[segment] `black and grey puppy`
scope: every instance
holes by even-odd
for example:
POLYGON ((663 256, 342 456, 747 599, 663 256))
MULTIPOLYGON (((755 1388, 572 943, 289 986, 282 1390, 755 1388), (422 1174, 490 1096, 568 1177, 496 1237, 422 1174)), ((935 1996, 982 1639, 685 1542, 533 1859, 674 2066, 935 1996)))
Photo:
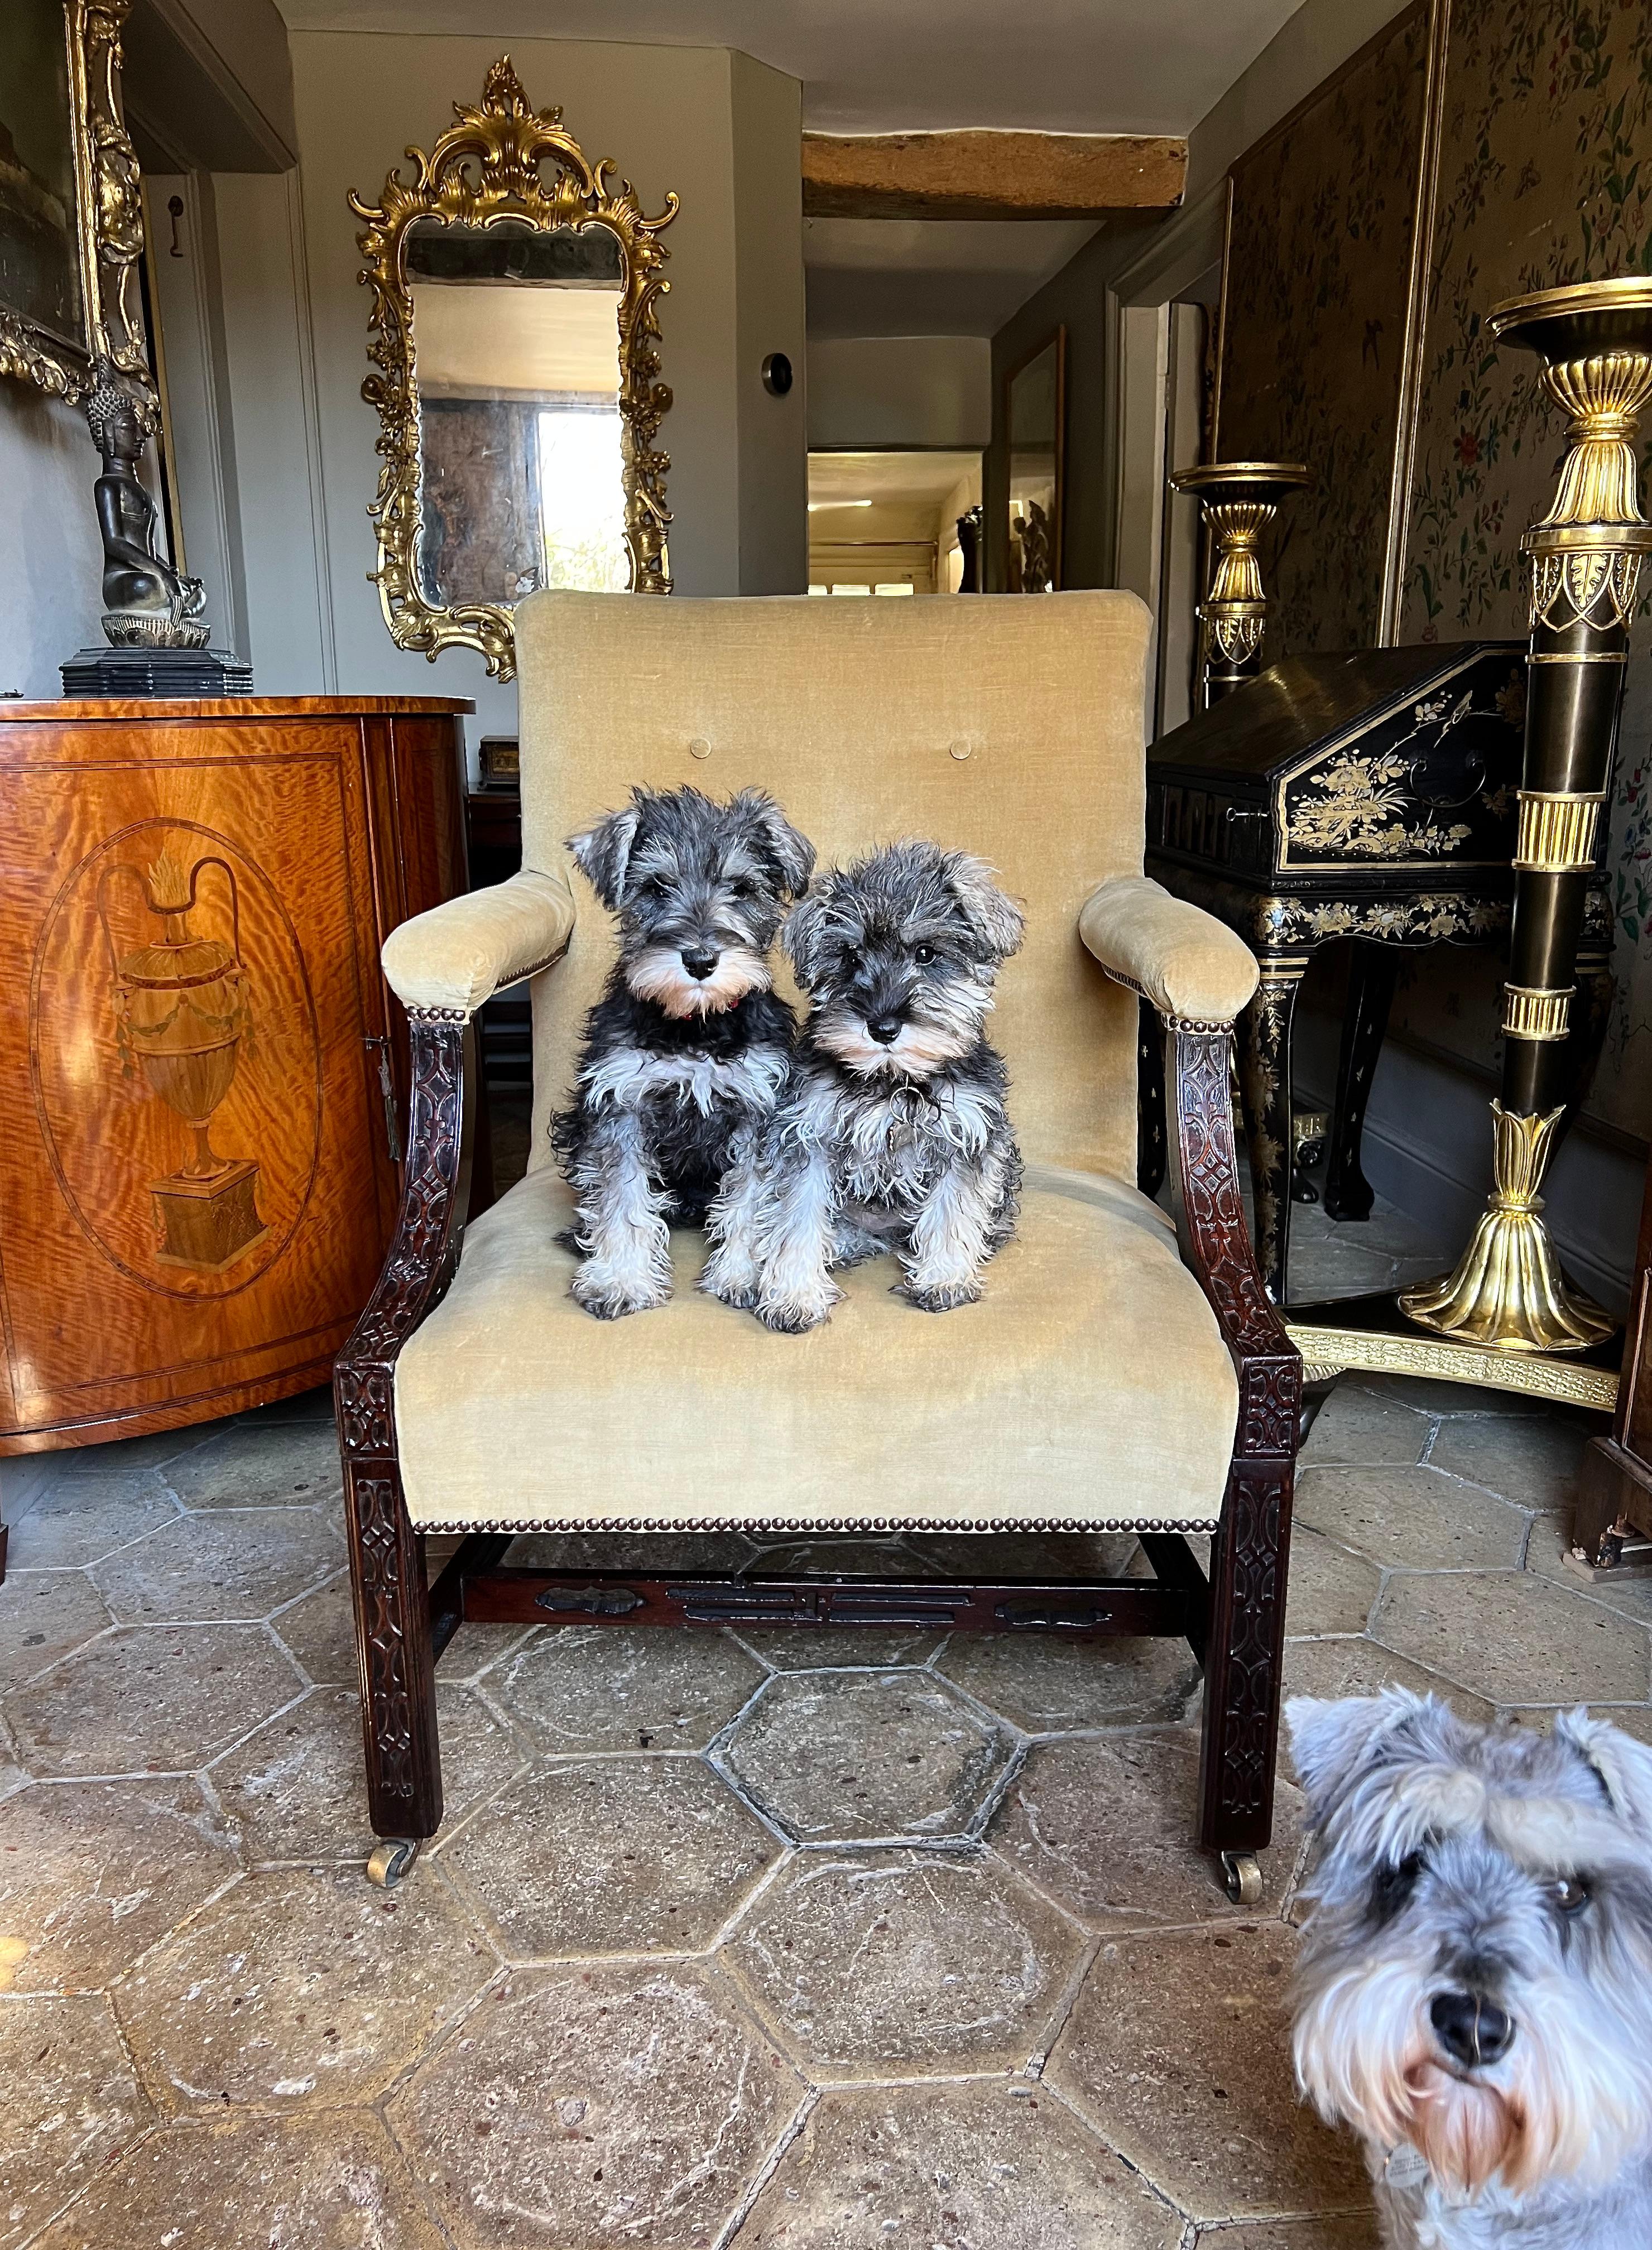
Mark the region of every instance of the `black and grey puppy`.
POLYGON ((573 1240, 584 1257, 570 1287, 577 1303, 605 1320, 664 1304, 671 1294, 670 1223, 700 1224, 743 1134, 768 1115, 787 1075, 796 1026, 790 1007, 773 995, 767 957, 788 902, 807 886, 814 850, 766 794, 745 789, 724 805, 687 786, 668 793, 634 790, 632 803, 569 841, 574 858, 619 925, 619 957, 587 1025, 573 1108, 555 1120, 552 1136, 578 1202, 573 1240))
POLYGON ((788 917, 782 939, 811 1006, 785 1096, 731 1168, 707 1223, 715 1246, 700 1286, 725 1302, 752 1310, 771 1329, 797 1334, 825 1322, 840 1294, 831 1272, 894 1249, 905 1271, 902 1293, 923 1310, 941 1312, 979 1299, 982 1266, 1012 1235, 1022 1163, 1006 1108, 1006 1070, 981 1032, 999 967, 1020 945, 1024 918, 979 859, 923 841, 902 841, 822 877, 788 917))

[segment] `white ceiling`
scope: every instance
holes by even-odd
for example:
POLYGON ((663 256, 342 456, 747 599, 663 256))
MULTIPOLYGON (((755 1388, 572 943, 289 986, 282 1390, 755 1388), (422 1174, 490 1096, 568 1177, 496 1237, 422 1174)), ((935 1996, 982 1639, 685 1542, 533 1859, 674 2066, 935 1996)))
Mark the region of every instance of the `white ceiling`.
POLYGON ((1026 0, 1007 10, 1001 0, 277 0, 290 28, 588 38, 646 44, 733 46, 803 81, 805 124, 814 130, 854 132, 975 126, 1053 130, 1186 134, 1201 120, 1301 3, 1295 0, 1158 0, 1150 12, 1137 0, 1026 0))
POLYGON ((816 531, 824 529, 835 539, 854 536, 854 516, 832 504, 869 500, 875 506, 938 507, 964 477, 980 474, 979 452, 934 450, 921 452, 813 452, 808 459, 808 492, 816 531))

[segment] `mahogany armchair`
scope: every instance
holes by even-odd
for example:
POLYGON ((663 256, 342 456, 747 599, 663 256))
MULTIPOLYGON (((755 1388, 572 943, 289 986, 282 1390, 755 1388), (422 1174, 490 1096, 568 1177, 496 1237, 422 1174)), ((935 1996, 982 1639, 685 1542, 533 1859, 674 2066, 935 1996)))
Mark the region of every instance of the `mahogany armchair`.
POLYGON ((461 1619, 646 1625, 939 1624, 952 1631, 1184 1636, 1205 1669, 1199 1832, 1239 1898, 1260 1895, 1256 1853, 1269 1838, 1301 1364, 1256 1273, 1236 1172, 1228 1081, 1233 1018, 1255 989, 1255 963, 1231 932, 1143 878, 1144 609, 1128 594, 1078 592, 1040 598, 684 601, 544 593, 519 609, 524 872, 403 924, 384 946, 384 967, 412 1025, 410 1149, 399 1224, 378 1288, 336 1365, 377 1881, 396 1881, 442 1817, 433 1667, 461 1619), (992 1034, 1006 1057, 1027 1175, 1020 1236, 992 1264, 982 1303, 935 1317, 893 1295, 884 1260, 852 1271, 832 1322, 804 1338, 781 1336, 695 1291, 702 1239, 676 1237, 677 1294, 665 1308, 598 1324, 570 1299, 569 1197, 550 1156, 548 1120, 566 1094, 581 1022, 612 958, 605 916, 574 905, 563 839, 639 783, 771 790, 826 860, 905 832, 981 852, 1026 908, 1027 942, 1004 975, 992 1034), (893 1583, 833 1575, 674 1577, 649 1563, 653 1534, 734 1527, 776 1537, 850 1530, 1137 1532, 1151 1578, 893 1583), (466 1232, 474 1014, 495 990, 532 979, 536 1123, 529 1174, 466 1232), (1137 997, 1165 1025, 1177 1225, 1134 1189, 1137 997), (506 1567, 514 1536, 550 1530, 634 1534, 635 1569, 571 1572, 506 1567), (427 1591, 425 1539, 460 1532, 463 1543, 427 1591), (1190 1539, 1211 1536, 1208 1576, 1190 1539))

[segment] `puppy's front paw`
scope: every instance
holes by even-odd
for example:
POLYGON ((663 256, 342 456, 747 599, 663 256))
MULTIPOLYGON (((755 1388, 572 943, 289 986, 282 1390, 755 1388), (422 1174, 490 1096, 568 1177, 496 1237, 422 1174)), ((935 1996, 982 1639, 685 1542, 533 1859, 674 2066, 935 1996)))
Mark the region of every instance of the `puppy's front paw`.
POLYGON ((719 1247, 707 1261, 695 1285, 701 1292, 735 1309, 750 1311, 757 1305, 760 1284, 759 1270, 754 1261, 731 1253, 726 1247, 719 1247))
POLYGON ((579 1269, 570 1284, 570 1294, 585 1312, 599 1320, 615 1320, 637 1312, 658 1308, 668 1301, 671 1289, 617 1274, 591 1262, 579 1269))
POLYGON ((826 1323, 830 1315, 830 1304, 818 1306, 770 1300, 757 1303, 754 1308, 760 1322, 773 1332, 788 1335, 801 1335, 826 1323))
POLYGON ((967 1281, 925 1287, 908 1283, 898 1286, 893 1293, 901 1295, 918 1309, 930 1313, 942 1313, 979 1301, 983 1293, 979 1280, 973 1279, 967 1281))

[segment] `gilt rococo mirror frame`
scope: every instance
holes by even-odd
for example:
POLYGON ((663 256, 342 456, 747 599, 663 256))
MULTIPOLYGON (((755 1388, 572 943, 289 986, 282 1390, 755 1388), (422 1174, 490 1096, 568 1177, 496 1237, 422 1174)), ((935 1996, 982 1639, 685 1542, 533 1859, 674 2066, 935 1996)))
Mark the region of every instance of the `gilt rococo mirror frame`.
POLYGON ((370 514, 377 532, 378 567, 375 575, 386 625, 398 646, 434 657, 443 646, 472 646, 484 656, 489 673, 508 680, 515 672, 512 609, 505 604, 433 604, 426 599, 418 565, 423 524, 420 410, 406 245, 410 229, 420 219, 482 229, 502 221, 525 222, 538 231, 605 227, 619 238, 626 268, 617 311, 626 540, 631 592, 669 593, 665 481, 671 459, 653 442, 673 395, 660 376, 656 300, 670 286, 659 270, 669 254, 656 239, 680 209, 674 192, 659 217, 647 218, 629 181, 611 187, 612 160, 591 164, 561 121, 562 109, 534 112, 506 56, 488 70, 480 107, 454 104, 457 122, 444 130, 429 154, 410 145, 404 155, 417 169, 411 183, 392 169, 377 207, 351 192, 349 207, 366 224, 357 241, 367 263, 359 279, 373 291, 369 354, 380 371, 363 381, 363 396, 380 416, 382 469, 370 514))
POLYGON ((131 0, 61 0, 74 184, 73 227, 80 302, 80 333, 72 340, 37 326, 0 299, 0 375, 18 377, 49 395, 80 402, 93 388, 96 363, 105 360, 149 402, 153 397, 137 281, 144 238, 139 165, 124 122, 121 100, 121 36, 131 0))

